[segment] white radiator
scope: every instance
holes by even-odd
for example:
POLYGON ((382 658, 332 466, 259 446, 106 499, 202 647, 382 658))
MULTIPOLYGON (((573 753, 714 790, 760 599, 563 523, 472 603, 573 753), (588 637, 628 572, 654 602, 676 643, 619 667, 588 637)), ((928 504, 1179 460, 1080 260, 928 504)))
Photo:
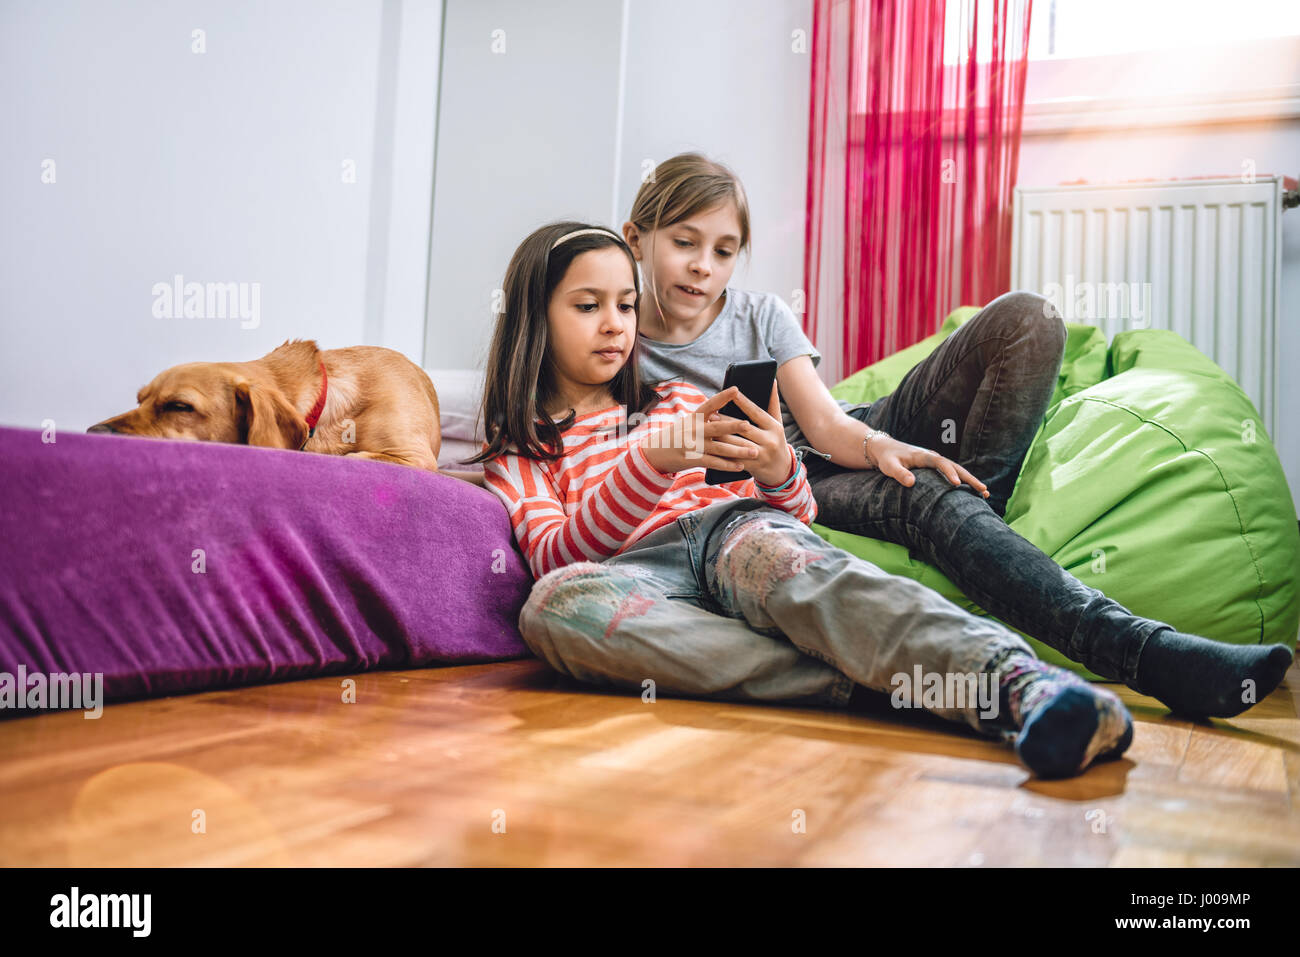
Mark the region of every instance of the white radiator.
POLYGON ((1052 300, 1067 321, 1097 324, 1109 339, 1116 333, 1131 328, 1168 328, 1188 340, 1236 380, 1256 406, 1270 435, 1276 437, 1275 418, 1278 414, 1278 330, 1281 251, 1282 177, 1262 176, 1251 182, 1229 179, 1089 186, 1019 187, 1015 189, 1011 288, 1036 291, 1052 300))

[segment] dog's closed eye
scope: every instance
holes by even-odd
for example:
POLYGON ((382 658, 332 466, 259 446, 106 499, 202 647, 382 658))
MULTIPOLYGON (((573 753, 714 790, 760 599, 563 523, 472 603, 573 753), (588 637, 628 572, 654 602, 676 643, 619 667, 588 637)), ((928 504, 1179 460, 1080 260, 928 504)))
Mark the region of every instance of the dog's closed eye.
POLYGON ((189 403, 177 400, 172 400, 163 404, 163 411, 167 412, 184 413, 191 413, 196 411, 194 407, 189 403))

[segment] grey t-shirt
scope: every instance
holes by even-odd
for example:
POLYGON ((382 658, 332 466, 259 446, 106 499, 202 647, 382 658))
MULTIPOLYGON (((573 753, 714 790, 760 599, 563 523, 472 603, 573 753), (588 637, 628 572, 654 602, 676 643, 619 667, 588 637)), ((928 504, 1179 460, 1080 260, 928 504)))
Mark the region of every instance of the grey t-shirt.
MULTIPOLYGON (((692 342, 679 344, 666 343, 638 334, 639 369, 642 380, 651 383, 680 379, 711 395, 721 390, 727 365, 732 362, 769 358, 775 359, 779 366, 800 355, 809 355, 815 367, 822 357, 804 333, 791 309, 775 294, 726 289, 723 309, 706 330, 692 342)), ((796 448, 809 443, 782 398, 780 408, 788 444, 796 448)), ((835 400, 846 410, 858 407, 841 400, 835 400)))

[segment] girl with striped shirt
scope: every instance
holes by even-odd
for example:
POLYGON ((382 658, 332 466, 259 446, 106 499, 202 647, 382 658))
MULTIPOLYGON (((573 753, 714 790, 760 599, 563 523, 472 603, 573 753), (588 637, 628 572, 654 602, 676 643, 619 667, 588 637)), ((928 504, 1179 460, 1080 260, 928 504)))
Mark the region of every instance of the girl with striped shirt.
POLYGON ((895 707, 921 707, 1011 745, 1027 767, 1045 778, 1078 774, 1096 760, 1118 757, 1132 741, 1132 718, 1114 694, 1037 660, 1024 640, 995 621, 973 615, 917 582, 896 576, 829 544, 808 527, 817 514, 802 459, 786 442, 776 386, 764 410, 732 388, 711 396, 684 382, 661 383, 657 391, 640 380, 637 362, 638 275, 632 253, 620 236, 600 227, 564 221, 543 227, 524 240, 510 262, 486 371, 483 413, 487 445, 474 460, 485 461, 485 483, 504 503, 521 550, 539 579, 521 613, 519 627, 528 647, 557 670, 578 680, 652 696, 656 693, 838 707, 874 692, 890 692, 895 707), (736 480, 712 486, 705 483, 705 468, 735 471, 736 480), (750 421, 723 416, 719 410, 733 399, 750 421))
MULTIPOLYGON (((575 561, 599 561, 625 550, 650 533, 675 521, 681 514, 715 503, 755 497, 810 524, 817 511, 801 464, 787 445, 784 466, 788 480, 767 488, 752 478, 711 486, 704 483, 702 465, 665 475, 650 460, 656 451, 629 439, 625 407, 612 406, 575 417, 573 425, 563 432, 564 458, 553 463, 516 455, 502 455, 485 466, 485 482, 511 508, 517 539, 537 578, 575 561)), ((706 414, 719 406, 694 387, 681 382, 660 385, 661 401, 644 417, 646 434, 672 428, 677 421, 689 428, 692 413, 706 414)), ((716 431, 727 426, 714 423, 716 431)), ((750 414, 762 414, 751 406, 750 414)))

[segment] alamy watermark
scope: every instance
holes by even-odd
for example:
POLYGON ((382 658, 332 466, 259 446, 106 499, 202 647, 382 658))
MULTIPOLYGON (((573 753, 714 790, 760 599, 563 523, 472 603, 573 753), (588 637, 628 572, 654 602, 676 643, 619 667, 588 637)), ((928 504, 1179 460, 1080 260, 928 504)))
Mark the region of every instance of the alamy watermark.
POLYGON ((51 911, 49 921, 52 928, 122 928, 131 930, 134 937, 148 937, 151 932, 151 894, 147 893, 82 893, 78 886, 72 886, 68 894, 57 894, 50 898, 51 911))
POLYGON ((78 709, 85 710, 85 719, 98 719, 103 713, 103 673, 28 673, 24 665, 18 665, 17 674, 0 671, 0 710, 27 710, 78 709))
POLYGON ((660 415, 656 427, 648 429, 642 428, 651 424, 651 417, 643 412, 628 414, 626 405, 619 405, 618 424, 606 427, 603 431, 614 436, 617 448, 630 447, 633 431, 640 442, 635 443, 647 448, 672 448, 684 450, 686 459, 701 459, 704 455, 706 415, 697 412, 667 417, 660 415))
POLYGON ((1042 294, 1065 320, 1089 322, 1100 319, 1117 318, 1126 320, 1135 328, 1147 328, 1151 321, 1152 284, 1129 282, 1102 283, 1094 282, 1076 282, 1074 277, 1067 274, 1064 285, 1054 282, 1045 284, 1042 294))
POLYGON ((161 282, 153 284, 151 292, 153 296, 152 315, 157 318, 239 319, 241 329, 256 329, 260 324, 260 282, 186 282, 183 275, 176 274, 171 283, 161 282))
POLYGON ((980 717, 986 720, 996 719, 1000 711, 998 677, 989 673, 945 673, 925 672, 918 663, 910 674, 905 672, 895 673, 891 678, 891 685, 894 689, 890 698, 893 708, 914 708, 959 710, 978 706, 980 717))

